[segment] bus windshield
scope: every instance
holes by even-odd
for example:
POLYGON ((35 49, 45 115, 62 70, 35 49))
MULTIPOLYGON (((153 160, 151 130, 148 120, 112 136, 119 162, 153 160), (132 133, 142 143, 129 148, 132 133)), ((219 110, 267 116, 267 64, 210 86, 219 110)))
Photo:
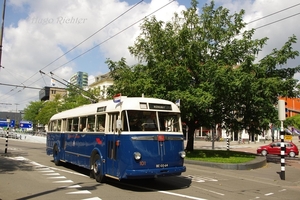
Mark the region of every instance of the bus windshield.
POLYGON ((124 130, 135 131, 157 131, 176 132, 180 132, 180 127, 179 120, 180 116, 179 113, 162 112, 150 111, 144 111, 128 110, 126 114, 127 118, 128 126, 124 123, 124 130))

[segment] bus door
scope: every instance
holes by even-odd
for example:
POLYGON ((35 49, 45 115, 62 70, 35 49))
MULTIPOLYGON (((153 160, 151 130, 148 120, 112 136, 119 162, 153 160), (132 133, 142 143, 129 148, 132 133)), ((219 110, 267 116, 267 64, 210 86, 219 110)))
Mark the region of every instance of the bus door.
POLYGON ((118 153, 119 155, 118 148, 118 144, 115 142, 119 140, 118 139, 119 135, 117 129, 117 122, 119 114, 119 112, 115 112, 117 113, 109 113, 108 116, 108 134, 106 135, 107 141, 107 153, 106 170, 106 174, 108 174, 115 177, 118 177, 119 173, 120 173, 118 161, 118 153))

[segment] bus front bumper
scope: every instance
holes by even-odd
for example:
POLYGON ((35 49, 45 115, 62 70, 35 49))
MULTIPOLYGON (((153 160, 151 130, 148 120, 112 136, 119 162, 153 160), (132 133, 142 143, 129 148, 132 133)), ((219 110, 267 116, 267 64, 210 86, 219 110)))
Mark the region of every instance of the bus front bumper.
POLYGON ((130 179, 150 178, 155 178, 169 176, 176 176, 181 175, 181 173, 186 171, 186 167, 184 166, 180 167, 176 167, 164 168, 146 169, 130 170, 126 170, 126 172, 123 178, 130 179))

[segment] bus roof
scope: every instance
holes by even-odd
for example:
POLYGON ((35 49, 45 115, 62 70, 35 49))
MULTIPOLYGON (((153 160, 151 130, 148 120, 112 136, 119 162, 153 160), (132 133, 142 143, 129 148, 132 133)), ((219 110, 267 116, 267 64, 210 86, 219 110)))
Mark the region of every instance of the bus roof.
POLYGON ((121 101, 120 103, 116 103, 112 100, 103 101, 98 103, 85 105, 68 110, 64 111, 63 111, 52 116, 50 120, 61 119, 68 118, 76 116, 86 116, 96 114, 98 109, 98 113, 101 108, 106 107, 106 112, 118 112, 121 110, 156 110, 180 113, 180 111, 178 107, 173 102, 166 100, 154 98, 138 97, 127 97, 123 96, 121 97, 121 101), (165 109, 159 106, 161 105, 168 105, 169 109, 165 109), (147 108, 141 108, 141 103, 147 104, 147 108), (159 107, 155 107, 151 109, 150 109, 149 103, 153 105, 157 105, 159 107))

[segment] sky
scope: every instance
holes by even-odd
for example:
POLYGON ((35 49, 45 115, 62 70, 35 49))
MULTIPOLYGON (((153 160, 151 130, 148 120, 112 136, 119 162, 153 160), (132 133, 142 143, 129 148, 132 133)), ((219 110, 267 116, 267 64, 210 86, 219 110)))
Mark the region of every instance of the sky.
MULTIPOLYGON (((94 77, 108 72, 109 70, 105 62, 107 58, 118 62, 123 56, 129 65, 138 63, 136 59, 129 54, 128 47, 133 45, 140 32, 140 25, 142 19, 152 13, 160 20, 170 21, 175 13, 180 13, 190 7, 190 0, 144 0, 80 0, 76 1, 70 0, 6 0, 2 46, 0 77, 0 111, 19 112, 28 106, 30 102, 39 100, 39 91, 46 86, 51 86, 51 72, 57 80, 68 80, 75 73, 79 71, 87 72, 89 76, 89 85, 94 81, 94 77)), ((280 49, 288 38, 294 34, 300 40, 300 30, 297 25, 300 20, 300 4, 298 0, 283 1, 279 0, 215 0, 216 5, 228 8, 231 13, 238 12, 243 8, 245 12, 244 21, 249 23, 245 29, 257 28, 254 38, 268 37, 267 45, 263 49, 259 56, 261 58, 269 53, 275 48, 280 49)), ((287 63, 290 67, 300 65, 300 57, 287 63)), ((199 12, 204 4, 211 2, 207 0, 198 0, 199 12)), ((293 48, 300 51, 299 41, 293 48)), ((4 0, 0 0, 0 10, 2 11, 4 0)), ((56 81, 56 87, 65 87, 65 86, 56 81)), ((300 79, 300 75, 296 74, 295 78, 300 79)))

